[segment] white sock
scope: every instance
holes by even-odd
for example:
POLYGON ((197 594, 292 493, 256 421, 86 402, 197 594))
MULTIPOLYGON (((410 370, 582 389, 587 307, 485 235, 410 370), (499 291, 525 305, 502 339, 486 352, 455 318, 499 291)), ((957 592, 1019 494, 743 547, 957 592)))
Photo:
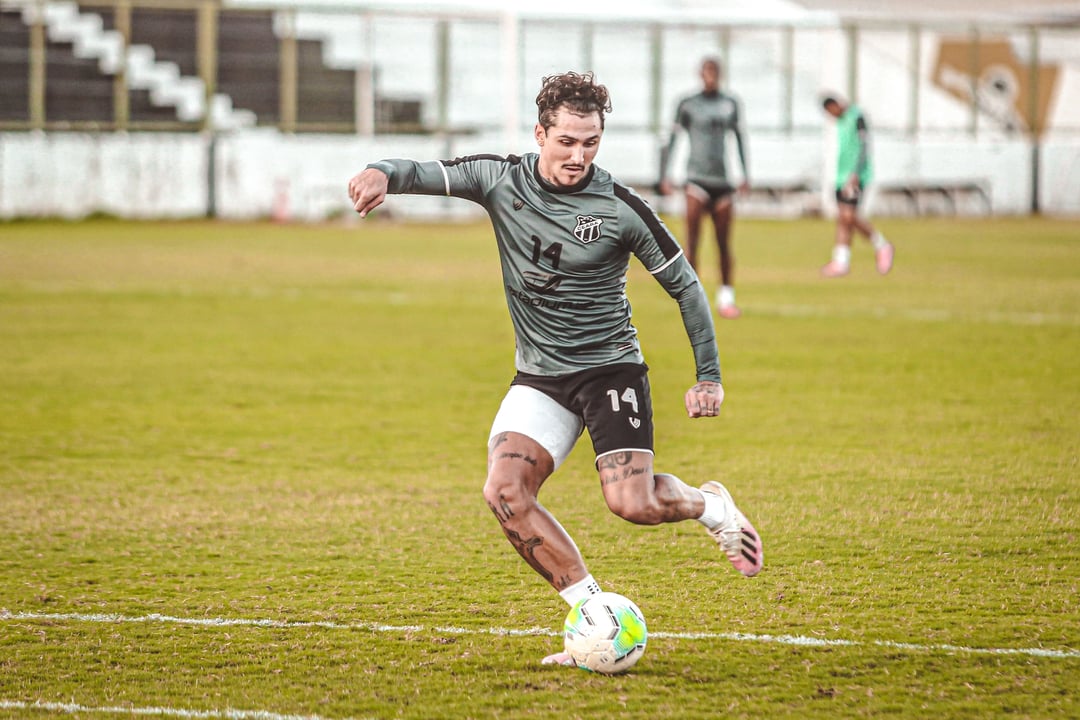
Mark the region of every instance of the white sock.
POLYGON ((889 244, 885 237, 879 232, 875 231, 871 237, 871 242, 873 246, 877 251, 885 247, 889 244))
POLYGON ((840 266, 847 267, 850 265, 851 253, 851 248, 846 245, 838 244, 833 247, 832 260, 840 266))
POLYGON ((601 592, 601 588, 590 573, 583 579, 564 589, 558 594, 572 607, 582 600, 594 594, 601 592))
POLYGON ((703 513, 697 520, 707 528, 711 530, 726 522, 728 517, 728 509, 725 499, 715 494, 706 492, 701 492, 705 503, 705 508, 703 513))
POLYGON ((728 285, 724 285, 719 290, 717 296, 717 302, 719 306, 726 307, 735 305, 735 291, 733 287, 728 285))

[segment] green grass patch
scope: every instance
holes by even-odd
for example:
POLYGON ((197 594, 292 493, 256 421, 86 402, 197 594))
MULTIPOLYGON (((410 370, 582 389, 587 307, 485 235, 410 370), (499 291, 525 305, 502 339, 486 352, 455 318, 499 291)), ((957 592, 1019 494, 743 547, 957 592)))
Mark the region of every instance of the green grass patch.
MULTIPOLYGON (((292 226, 214 223, 12 223, 0 230, 0 717, 44 717, 63 711, 2 703, 73 703, 84 708, 161 708, 224 713, 229 709, 327 718, 610 717, 1075 717, 1080 715, 1080 559, 1080 223, 1028 219, 887 221, 882 228, 898 248, 894 273, 878 277, 867 244, 856 246, 850 277, 820 280, 833 229, 824 221, 737 221, 734 238, 742 319, 717 322, 727 400, 719 420, 688 420, 681 396, 694 379, 692 359, 676 306, 635 261, 629 291, 651 371, 657 427, 657 468, 695 483, 721 478, 764 536, 767 568, 755 580, 740 579, 696 523, 642 529, 615 518, 603 505, 586 438, 544 489, 543 499, 570 530, 604 588, 632 596, 657 634, 629 676, 606 678, 537 664, 554 647, 566 604, 512 552, 481 497, 488 427, 513 372, 513 344, 491 231, 485 224, 292 226), (848 643, 799 644, 784 637, 848 643)), ((700 273, 711 295, 716 285, 715 254, 706 246, 700 273)))

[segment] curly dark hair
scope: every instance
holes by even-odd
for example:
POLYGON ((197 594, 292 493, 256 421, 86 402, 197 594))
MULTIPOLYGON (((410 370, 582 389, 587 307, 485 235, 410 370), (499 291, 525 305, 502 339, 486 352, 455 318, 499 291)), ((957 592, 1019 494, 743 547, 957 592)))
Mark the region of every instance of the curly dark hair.
POLYGON ((538 109, 538 121, 545 130, 554 125, 556 113, 560 107, 565 107, 574 114, 587 115, 593 112, 599 112, 601 130, 604 126, 605 113, 612 111, 608 90, 605 86, 596 83, 592 72, 580 74, 571 71, 557 75, 543 77, 542 87, 536 98, 538 109))

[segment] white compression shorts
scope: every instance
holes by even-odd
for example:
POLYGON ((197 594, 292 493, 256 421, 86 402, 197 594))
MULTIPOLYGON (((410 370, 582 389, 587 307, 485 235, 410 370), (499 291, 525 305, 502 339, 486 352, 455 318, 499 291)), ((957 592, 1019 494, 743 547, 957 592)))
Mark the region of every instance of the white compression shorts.
POLYGON ((554 469, 558 468, 567 457, 584 429, 583 419, 539 390, 523 385, 512 385, 505 396, 494 419, 489 436, 489 441, 501 432, 514 432, 528 436, 548 451, 554 461, 554 469))

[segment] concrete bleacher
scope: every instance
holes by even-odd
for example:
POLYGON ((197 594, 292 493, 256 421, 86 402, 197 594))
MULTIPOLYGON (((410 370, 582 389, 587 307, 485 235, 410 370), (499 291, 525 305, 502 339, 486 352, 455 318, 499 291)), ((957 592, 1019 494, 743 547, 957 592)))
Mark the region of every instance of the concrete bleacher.
POLYGON ((269 11, 226 11, 219 14, 218 41, 218 67, 217 90, 232 98, 234 106, 255 112, 258 125, 272 125, 278 122, 280 114, 280 47, 273 28, 273 13, 269 11))
MULTIPOLYGON (((274 11, 223 10, 218 14, 217 69, 215 105, 225 104, 253 118, 258 125, 277 125, 281 115, 281 42, 274 31, 274 11)), ((48 123, 87 122, 108 124, 114 120, 114 73, 102 59, 79 52, 78 41, 68 37, 55 37, 51 29, 46 36, 45 113, 48 123)), ((198 20, 194 9, 151 7, 133 7, 131 17, 129 49, 160 67, 150 71, 159 76, 166 65, 179 83, 198 82, 197 34, 198 20)), ((297 121, 322 128, 351 126, 355 119, 356 71, 325 66, 321 40, 297 39, 297 121)), ((0 121, 25 121, 29 120, 30 29, 21 10, 7 9, 0 13, 0 121)), ((185 114, 174 93, 162 92, 160 85, 151 87, 129 82, 129 119, 133 122, 197 122, 188 102, 185 114)), ((81 20, 92 17, 102 35, 117 35, 114 11, 106 7, 78 7, 77 13, 81 20)))
POLYGON ((46 47, 45 113, 47 117, 71 121, 89 121, 110 122, 113 117, 113 76, 102 73, 96 61, 77 57, 72 43, 60 42, 49 42, 46 47))
POLYGON ((0 15, 0 120, 26 120, 29 116, 29 58, 30 36, 29 28, 22 21, 21 13, 17 11, 1 10, 0 15))
POLYGON ((355 118, 355 93, 356 72, 328 68, 324 66, 322 42, 314 40, 298 40, 297 47, 298 73, 298 120, 302 122, 323 123, 352 123, 355 118))

